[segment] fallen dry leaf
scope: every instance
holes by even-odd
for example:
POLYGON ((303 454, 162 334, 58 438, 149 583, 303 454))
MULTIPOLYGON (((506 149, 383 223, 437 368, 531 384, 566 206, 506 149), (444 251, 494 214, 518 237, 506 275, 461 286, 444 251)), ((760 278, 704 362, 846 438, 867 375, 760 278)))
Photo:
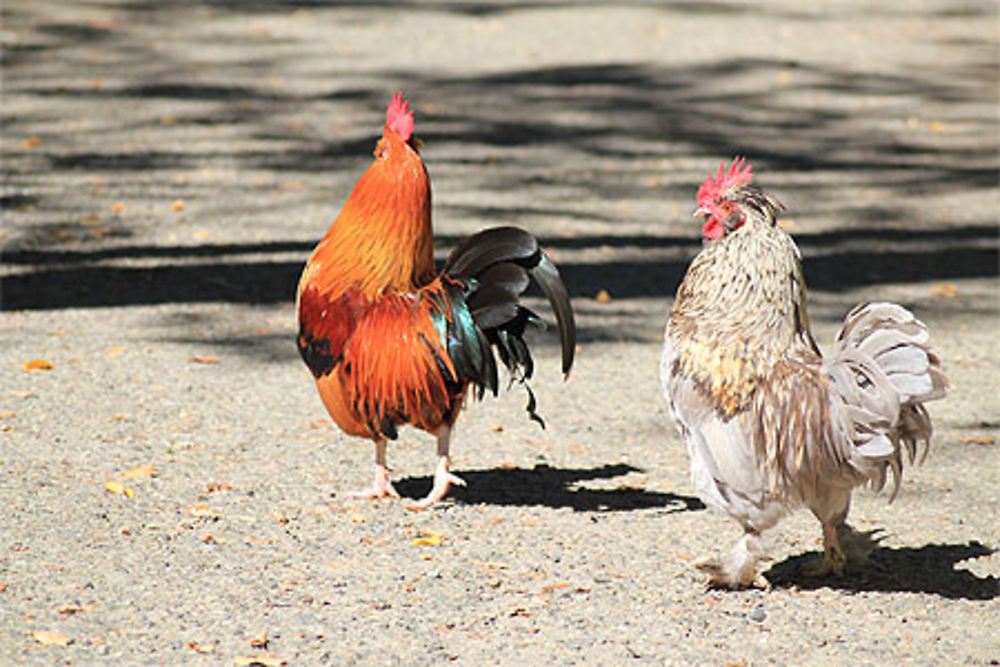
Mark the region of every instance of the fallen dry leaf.
POLYGON ((507 614, 512 617, 529 617, 533 615, 531 612, 522 607, 517 607, 507 614))
POLYGON ((960 438, 960 443, 965 444, 975 444, 990 445, 996 443, 996 437, 993 435, 986 434, 988 435, 970 436, 960 438))
POLYGON ((129 479, 141 479, 156 476, 156 470, 154 464, 150 463, 135 467, 121 474, 122 477, 129 479))
POLYGON ((6 591, 9 586, 9 584, 5 582, 0 582, 0 594, 1 594, 6 591))
POLYGON ((172 211, 177 212, 183 211, 186 205, 183 200, 178 199, 171 203, 170 207, 172 211))
POLYGON ((204 230, 199 230, 194 232, 194 237, 200 240, 204 240, 208 239, 210 235, 208 231, 204 230))
POLYGON ((937 283, 932 290, 932 295, 936 297, 945 298, 955 298, 958 294, 958 289, 956 285, 952 283, 937 283))
POLYGON ((196 652, 201 654, 205 654, 210 653, 214 651, 214 646, 196 643, 197 642, 187 642, 186 647, 196 652))
POLYGON ((268 646, 269 640, 266 631, 262 631, 258 637, 251 639, 249 643, 252 648, 258 649, 262 649, 266 650, 268 646))
POLYGON ((442 534, 432 531, 426 530, 422 530, 419 537, 410 542, 412 546, 431 546, 436 547, 441 546, 443 538, 442 534))
POLYGON ((188 513, 198 518, 216 516, 216 514, 211 510, 207 504, 201 503, 194 506, 188 510, 188 513))
POLYGON ((223 491, 228 491, 232 489, 231 485, 226 482, 215 482, 207 485, 206 489, 208 493, 218 492, 223 491))
POLYGON ((248 656, 237 656, 234 661, 236 665, 245 667, 249 666, 262 665, 265 667, 278 667, 287 664, 287 660, 265 653, 248 656))
POLYGON ((67 605, 57 610, 59 614, 67 616, 73 615, 89 610, 93 605, 83 606, 75 605, 71 605, 67 605))
POLYGON ((120 482, 116 480, 112 480, 105 483, 104 487, 106 491, 110 493, 123 495, 129 498, 134 497, 135 493, 133 489, 124 485, 120 482))
POLYGON ((112 213, 120 213, 125 211, 126 205, 122 202, 117 202, 111 205, 110 209, 112 213))
POLYGON ((37 358, 27 361, 24 365, 25 371, 45 371, 52 370, 53 366, 48 360, 37 358))
POLYGON ((211 356, 193 356, 189 358, 189 361, 193 363, 204 364, 217 364, 221 363, 219 359, 211 356))
POLYGON ((49 645, 66 646, 71 642, 66 636, 56 632, 41 630, 37 630, 30 633, 31 637, 41 644, 49 645))
POLYGON ((602 304, 606 304, 611 302, 612 298, 609 292, 605 289, 601 289, 596 293, 595 299, 598 303, 602 304))
POLYGON ((15 416, 15 412, 10 410, 2 410, 4 411, 0 411, 0 419, 5 419, 12 418, 15 416))
POLYGON ((41 138, 36 136, 25 139, 21 144, 22 148, 26 150, 32 150, 44 144, 44 140, 41 138))
POLYGON ((557 590, 565 588, 569 588, 570 584, 563 582, 551 584, 543 587, 540 592, 544 594, 545 593, 551 593, 557 590))
POLYGON ((124 352, 128 348, 125 346, 114 346, 106 348, 105 352, 108 357, 114 357, 119 355, 124 352))

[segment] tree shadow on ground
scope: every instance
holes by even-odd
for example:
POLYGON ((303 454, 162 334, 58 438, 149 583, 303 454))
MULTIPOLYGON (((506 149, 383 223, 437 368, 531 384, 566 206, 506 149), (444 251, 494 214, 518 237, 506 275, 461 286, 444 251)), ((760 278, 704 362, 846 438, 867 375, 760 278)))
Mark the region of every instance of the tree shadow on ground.
MULTIPOLYGON (((485 504, 507 506, 538 506, 556 509, 570 508, 576 511, 590 511, 603 512, 658 508, 673 512, 694 511, 706 509, 701 501, 693 497, 626 487, 611 489, 596 489, 574 486, 580 482, 613 478, 641 470, 627 464, 610 464, 595 468, 579 469, 563 469, 540 464, 532 468, 504 468, 464 471, 458 473, 467 483, 466 487, 453 487, 448 497, 464 504, 485 504)), ((429 476, 405 478, 393 484, 402 496, 416 499, 425 496, 431 490, 433 479, 429 476)))
MULTIPOLYGON (((556 259, 573 296, 591 296, 603 288, 617 299, 672 295, 698 242, 694 229, 690 235, 608 233, 603 225, 632 219, 608 202, 690 201, 700 177, 684 161, 710 163, 739 151, 755 161, 799 221, 834 218, 839 229, 817 234, 797 233, 811 289, 835 291, 887 283, 993 277, 997 270, 996 228, 990 216, 997 171, 995 130, 996 62, 986 59, 894 71, 782 58, 738 58, 724 51, 704 63, 574 63, 459 74, 422 69, 366 72, 362 83, 344 59, 323 60, 310 86, 279 86, 311 41, 303 37, 295 50, 247 41, 247 58, 203 81, 191 68, 203 61, 191 11, 203 5, 215 12, 274 12, 302 6, 347 21, 367 3, 209 0, 182 4, 130 2, 120 4, 121 24, 156 24, 175 39, 168 48, 152 48, 136 33, 89 21, 36 15, 29 2, 7 12, 14 29, 25 33, 5 59, 9 96, 44 99, 47 107, 81 109, 95 133, 109 136, 104 143, 78 142, 75 123, 39 125, 37 114, 4 112, 0 117, 9 136, 44 135, 45 143, 9 150, 11 187, 0 196, 0 208, 18 217, 0 251, 17 272, 3 276, 1 308, 11 310, 211 302, 266 304, 292 302, 297 277, 313 243, 289 239, 197 247, 121 243, 150 221, 129 210, 100 224, 117 226, 70 249, 59 235, 81 230, 79 198, 66 197, 66 184, 79 182, 81 171, 110 184, 109 198, 139 188, 133 199, 184 197, 193 206, 216 203, 206 216, 262 218, 279 227, 289 215, 280 190, 260 191, 249 175, 262 173, 311 181, 314 174, 359 174, 372 152, 388 92, 403 86, 418 107, 418 128, 436 184, 470 179, 484 193, 524 192, 524 204, 438 205, 438 219, 547 225, 546 247, 591 253, 588 260, 567 252, 556 259), (100 48, 130 69, 122 85, 68 86, 64 81, 81 79, 77 48, 100 48), (982 210, 960 227, 942 224, 939 206, 925 205, 929 194, 978 195, 982 210), (141 151, 122 146, 122 117, 100 113, 103 108, 144 109, 151 103, 171 102, 171 114, 129 113, 127 132, 147 137, 141 151), (240 139, 224 147, 178 139, 205 126, 219 126, 240 139), (913 108, 940 115, 943 132, 908 124, 913 108), (222 182, 199 180, 202 169, 236 173, 222 182), (38 62, 55 64, 57 75, 39 77, 38 62), (341 116, 359 119, 333 128, 324 119, 341 116), (802 103, 819 95, 824 104, 802 103)), ((392 9, 482 15, 514 12, 533 3, 406 3, 379 3, 379 14, 391 18, 392 9)), ((664 4, 662 13, 733 12, 733 2, 664 4)), ((321 202, 330 217, 338 206, 325 194, 302 194, 321 202)), ((812 18, 822 20, 839 12, 828 6, 812 18)))
MULTIPOLYGON (((0 278, 2 298, 0 310, 47 309, 144 305, 148 304, 221 302, 257 304, 292 303, 298 278, 313 244, 290 241, 278 241, 255 244, 227 244, 186 247, 129 246, 86 251, 58 250, 20 250, 3 253, 7 265, 36 268, 0 278), (155 266, 124 266, 104 263, 118 259, 168 262, 155 266), (282 261, 277 258, 292 252, 302 255, 300 260, 282 261), (191 264, 189 260, 205 258, 208 262, 191 264)), ((953 230, 949 246, 930 248, 944 235, 941 230, 911 230, 908 238, 919 246, 877 250, 850 247, 850 242, 874 235, 870 229, 799 237, 797 241, 805 250, 804 270, 809 287, 816 290, 839 291, 866 285, 996 276, 998 257, 994 227, 970 226, 953 230)), ((689 261, 687 254, 698 246, 696 239, 631 235, 620 237, 604 235, 589 239, 541 238, 545 248, 597 248, 618 245, 636 245, 648 249, 661 248, 668 256, 650 254, 649 258, 592 262, 557 261, 560 270, 572 297, 591 296, 601 289, 608 289, 616 298, 663 297, 674 294, 689 261)), ((436 240, 440 249, 457 244, 459 238, 443 235, 436 240)), ((892 238, 893 232, 881 230, 877 233, 892 238)))
POLYGON ((821 556, 815 552, 793 556, 773 566, 763 574, 773 586, 780 588, 794 587, 807 590, 826 588, 856 592, 904 592, 934 594, 949 599, 990 600, 1000 597, 1000 579, 993 576, 978 577, 970 571, 956 568, 956 564, 962 561, 991 555, 995 550, 976 541, 965 544, 929 544, 919 548, 907 547, 896 548, 880 547, 873 551, 867 564, 856 571, 847 573, 841 578, 812 578, 802 573, 802 566, 821 556))

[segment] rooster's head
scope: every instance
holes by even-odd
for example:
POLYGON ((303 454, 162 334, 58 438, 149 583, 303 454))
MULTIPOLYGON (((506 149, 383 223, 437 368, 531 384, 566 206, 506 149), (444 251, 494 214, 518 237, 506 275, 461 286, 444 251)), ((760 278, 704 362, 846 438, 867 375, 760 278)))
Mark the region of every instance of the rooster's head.
POLYGON ((386 115, 386 121, 382 136, 375 149, 375 155, 377 159, 394 161, 398 164, 415 159, 419 160, 418 153, 422 143, 413 136, 414 122, 414 115, 409 106, 409 102, 404 99, 401 92, 397 92, 392 98, 387 108, 386 115))
POLYGON ((707 240, 718 240, 743 225, 747 217, 740 205, 740 194, 747 189, 753 179, 752 166, 746 162, 745 158, 737 156, 727 171, 724 163, 720 163, 719 169, 715 177, 709 176, 702 184, 697 193, 697 201, 698 207, 694 214, 704 216, 703 235, 707 240))

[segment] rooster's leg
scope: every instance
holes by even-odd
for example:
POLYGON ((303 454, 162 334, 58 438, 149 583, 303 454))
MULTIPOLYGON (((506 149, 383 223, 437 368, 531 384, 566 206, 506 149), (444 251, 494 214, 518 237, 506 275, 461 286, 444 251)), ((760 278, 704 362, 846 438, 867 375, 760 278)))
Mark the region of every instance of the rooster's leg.
POLYGON ((391 483, 386 463, 386 442, 383 438, 375 440, 376 452, 375 472, 373 485, 369 488, 361 491, 350 493, 348 497, 357 498, 384 498, 389 497, 398 498, 399 495, 391 483))
POLYGON ((821 520, 823 534, 824 548, 823 559, 818 563, 813 563, 803 566, 802 572, 807 576, 814 577, 823 577, 832 574, 839 577, 843 575, 847 561, 847 557, 841 543, 837 524, 832 520, 821 520))
POLYGON ((822 521, 824 540, 824 552, 822 561, 805 565, 802 570, 805 575, 815 577, 827 576, 832 573, 836 576, 843 576, 845 569, 855 569, 866 564, 871 553, 881 539, 878 530, 863 532, 856 531, 846 523, 842 515, 838 521, 822 521))
POLYGON ((438 460, 431 492, 423 499, 407 506, 407 509, 417 511, 425 509, 437 503, 447 494, 451 484, 465 486, 465 481, 450 472, 449 454, 451 427, 443 426, 438 434, 438 444, 437 448, 438 460))
POLYGON ((740 589, 752 586, 765 586, 757 572, 757 564, 763 553, 759 532, 746 527, 744 534, 727 556, 723 558, 713 558, 701 560, 695 564, 697 568, 710 575, 708 585, 714 588, 740 589))

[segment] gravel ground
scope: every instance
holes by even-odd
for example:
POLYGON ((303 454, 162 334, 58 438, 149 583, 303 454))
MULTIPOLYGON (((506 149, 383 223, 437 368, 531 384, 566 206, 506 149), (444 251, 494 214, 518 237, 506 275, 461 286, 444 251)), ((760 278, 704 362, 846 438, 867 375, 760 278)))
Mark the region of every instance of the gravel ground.
MULTIPOLYGON (((998 16, 992 2, 707 2, 586 4, 489 2, 17 2, 2 7, 3 311, 0 315, 0 503, 0 662, 95 664, 727 664, 996 664, 1000 659, 1000 382, 998 274, 998 16), (771 532, 767 590, 707 592, 691 560, 727 546, 739 529, 691 496, 685 455, 660 397, 656 371, 660 334, 671 297, 698 243, 692 196, 708 170, 738 151, 752 158, 762 183, 788 204, 790 225, 803 250, 818 338, 829 341, 841 317, 856 302, 877 297, 901 301, 929 324, 955 387, 948 399, 931 407, 939 427, 926 465, 911 470, 896 502, 861 491, 852 512, 857 527, 887 532, 868 569, 840 580, 804 580, 797 568, 818 553, 818 525, 800 512, 771 532), (455 437, 455 468, 470 484, 433 511, 411 514, 399 503, 346 500, 344 492, 369 482, 372 448, 333 429, 293 348, 292 289, 304 259, 368 162, 386 100, 398 88, 412 98, 435 193, 435 221, 442 253, 463 235, 490 224, 516 223, 536 231, 561 267, 579 312, 581 348, 572 379, 561 382, 553 336, 539 336, 536 390, 548 430, 526 420, 521 390, 469 406, 455 437), (25 371, 31 359, 45 359, 52 369, 25 371)), ((417 498, 429 489, 434 447, 427 435, 407 430, 389 453, 399 491, 417 498)))

